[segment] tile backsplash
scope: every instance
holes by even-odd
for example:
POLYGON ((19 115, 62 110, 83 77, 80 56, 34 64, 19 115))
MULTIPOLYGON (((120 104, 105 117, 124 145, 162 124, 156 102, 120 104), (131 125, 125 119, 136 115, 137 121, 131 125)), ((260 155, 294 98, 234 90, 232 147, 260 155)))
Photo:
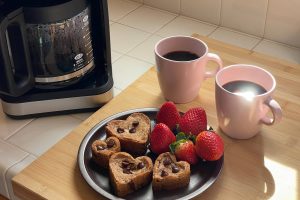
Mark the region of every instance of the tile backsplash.
POLYGON ((258 37, 263 37, 266 18, 267 9, 268 5, 268 0, 250 0, 252 1, 246 0, 222 0, 222 4, 221 15, 222 16, 220 25, 229 28, 233 29, 253 35, 260 36, 258 37))
POLYGON ((300 6, 300 0, 250 0, 179 0, 140 0, 138 2, 165 10, 177 13, 203 21, 249 34, 297 47, 300 48, 300 14, 299 10, 300 6))
POLYGON ((166 10, 174 13, 179 13, 180 11, 180 1, 182 0, 144 0, 143 2, 148 5, 151 6, 166 10))
POLYGON ((221 13, 221 0, 181 0, 181 14, 190 17, 194 18, 199 19, 206 22, 214 24, 219 25, 220 21, 221 13))
POLYGON ((300 11, 299 13, 300 7, 300 0, 288 0, 284 1, 280 0, 269 0, 269 4, 266 22, 265 31, 265 38, 278 41, 287 44, 298 47, 300 47, 300 11))

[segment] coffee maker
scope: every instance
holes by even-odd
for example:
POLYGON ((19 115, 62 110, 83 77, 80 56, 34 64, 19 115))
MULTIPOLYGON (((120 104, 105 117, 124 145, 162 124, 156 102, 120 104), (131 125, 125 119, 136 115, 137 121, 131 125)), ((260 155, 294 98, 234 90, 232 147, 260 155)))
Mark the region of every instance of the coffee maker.
POLYGON ((113 84, 110 48, 109 25, 107 0, 0 0, 0 96, 4 113, 13 118, 22 118, 58 114, 62 114, 95 110, 113 98, 112 90, 113 84))

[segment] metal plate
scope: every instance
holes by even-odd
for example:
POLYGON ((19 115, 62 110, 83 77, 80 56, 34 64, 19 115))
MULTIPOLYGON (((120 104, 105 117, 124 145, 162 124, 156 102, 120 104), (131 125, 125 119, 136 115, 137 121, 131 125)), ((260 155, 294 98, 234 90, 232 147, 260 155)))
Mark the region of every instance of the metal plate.
MULTIPOLYGON (((117 199, 123 199, 114 195, 114 192, 109 180, 109 175, 108 170, 101 169, 91 160, 92 156, 91 145, 95 139, 105 139, 106 135, 104 127, 110 121, 116 119, 126 119, 131 114, 135 112, 142 112, 150 118, 151 122, 151 131, 155 124, 155 120, 158 109, 156 108, 143 108, 141 109, 135 109, 119 113, 107 118, 99 123, 87 133, 80 146, 78 154, 78 162, 82 175, 89 185, 100 194, 110 199, 116 200, 117 199)), ((214 183, 220 174, 224 161, 224 155, 219 160, 211 162, 200 161, 197 165, 191 167, 191 173, 190 182, 188 186, 184 188, 171 191, 167 191, 153 192, 151 183, 145 187, 126 196, 125 198, 133 200, 135 199, 152 200, 159 199, 159 200, 182 199, 190 199, 202 193, 214 183)), ((146 154, 148 156, 152 159, 154 164, 155 158, 157 157, 148 150, 146 154)))

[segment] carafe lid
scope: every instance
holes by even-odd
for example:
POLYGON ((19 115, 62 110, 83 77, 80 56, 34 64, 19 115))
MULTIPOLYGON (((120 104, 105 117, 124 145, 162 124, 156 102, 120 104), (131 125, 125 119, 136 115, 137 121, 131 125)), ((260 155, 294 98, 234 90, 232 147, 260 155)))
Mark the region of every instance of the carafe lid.
POLYGON ((24 11, 24 15, 25 21, 26 23, 35 24, 44 24, 55 23, 64 20, 69 19, 83 11, 88 5, 88 0, 42 0, 44 1, 38 0, 23 0, 22 4, 24 11))
POLYGON ((23 6, 30 7, 44 7, 53 6, 65 3, 72 1, 70 0, 41 0, 43 1, 39 0, 22 0, 23 4, 23 6))

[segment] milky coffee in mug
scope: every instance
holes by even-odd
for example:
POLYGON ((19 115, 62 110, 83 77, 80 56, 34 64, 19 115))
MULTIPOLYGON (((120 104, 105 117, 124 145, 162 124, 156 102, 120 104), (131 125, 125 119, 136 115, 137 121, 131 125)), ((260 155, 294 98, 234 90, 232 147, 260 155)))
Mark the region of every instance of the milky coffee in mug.
POLYGON ((161 40, 155 45, 155 53, 157 74, 161 90, 165 98, 176 103, 186 103, 192 101, 198 94, 202 83, 206 78, 213 77, 222 67, 222 61, 218 55, 208 52, 208 47, 204 42, 196 38, 185 36, 171 36, 173 37, 168 37, 161 40), (206 65, 209 60, 215 61, 219 66, 213 71, 206 71, 206 65))

